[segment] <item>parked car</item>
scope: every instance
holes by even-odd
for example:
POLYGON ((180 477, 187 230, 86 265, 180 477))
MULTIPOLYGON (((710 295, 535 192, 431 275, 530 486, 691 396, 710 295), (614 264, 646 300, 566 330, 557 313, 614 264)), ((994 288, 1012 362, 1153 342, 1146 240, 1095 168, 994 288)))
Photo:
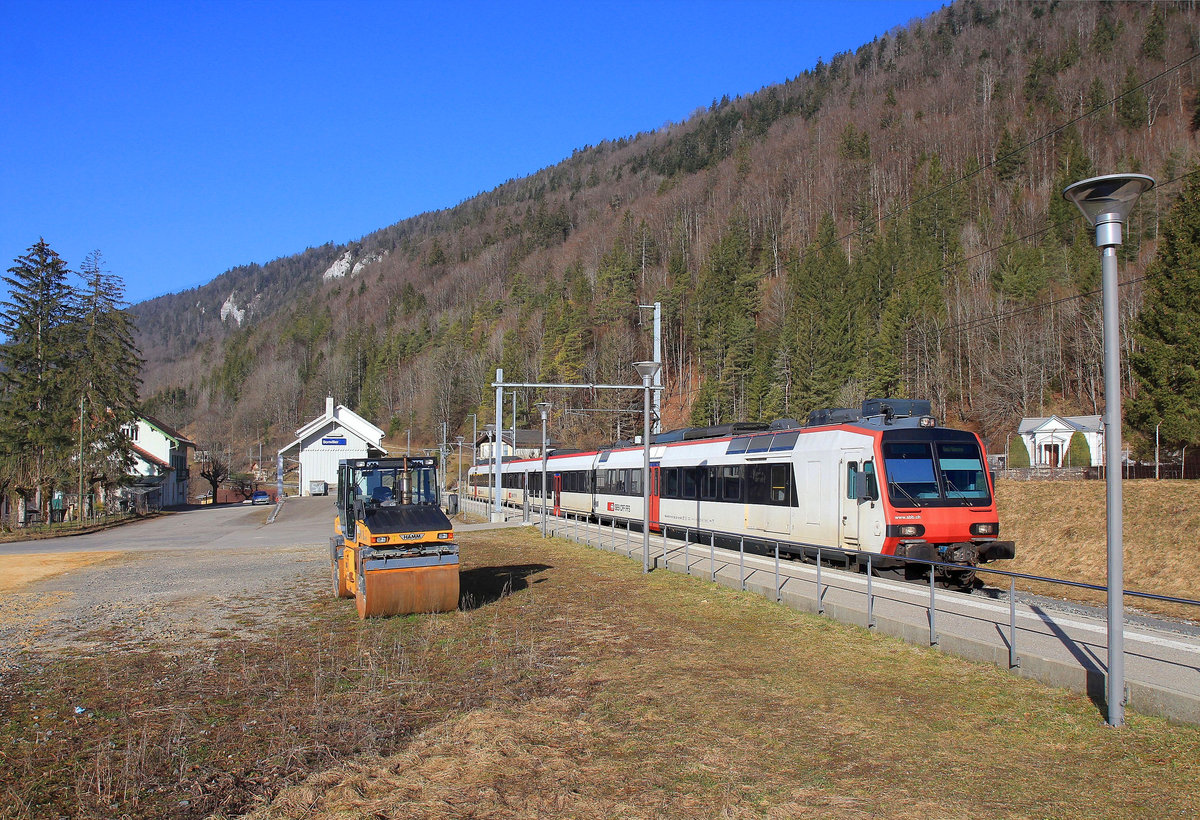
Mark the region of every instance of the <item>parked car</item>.
POLYGON ((272 503, 269 494, 265 491, 259 490, 254 492, 251 497, 251 503, 254 505, 261 504, 267 504, 272 503))

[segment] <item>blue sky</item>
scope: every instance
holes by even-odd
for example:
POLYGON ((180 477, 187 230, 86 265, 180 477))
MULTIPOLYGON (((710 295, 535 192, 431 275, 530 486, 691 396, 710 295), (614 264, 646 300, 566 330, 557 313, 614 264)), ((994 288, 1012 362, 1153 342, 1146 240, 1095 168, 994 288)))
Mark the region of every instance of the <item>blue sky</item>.
POLYGON ((100 249, 108 269, 124 278, 131 302, 203 284, 233 266, 285 256, 329 241, 346 242, 420 212, 446 207, 568 157, 573 149, 679 121, 716 98, 754 92, 941 7, 941 2, 825 2, 748 0, 744 2, 438 3, 366 2, 36 2, 0 0, 0 252, 5 268, 41 236, 75 268, 92 249, 100 249))

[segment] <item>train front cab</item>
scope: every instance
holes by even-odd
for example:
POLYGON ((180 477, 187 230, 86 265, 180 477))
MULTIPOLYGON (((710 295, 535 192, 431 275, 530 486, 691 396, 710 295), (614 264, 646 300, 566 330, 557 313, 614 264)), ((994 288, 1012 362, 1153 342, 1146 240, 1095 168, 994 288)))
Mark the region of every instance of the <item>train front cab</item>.
MULTIPOLYGON (((963 571, 949 571, 959 583, 970 583, 975 565, 1015 557, 1015 543, 999 540, 999 522, 994 497, 994 489, 978 436, 970 432, 943 428, 907 428, 883 431, 877 442, 877 459, 883 470, 882 487, 873 488, 885 508, 886 522, 881 552, 883 565, 896 568, 909 562, 896 560, 888 562, 885 556, 951 563, 965 567, 963 571)), ((925 573, 915 565, 908 573, 925 573)))

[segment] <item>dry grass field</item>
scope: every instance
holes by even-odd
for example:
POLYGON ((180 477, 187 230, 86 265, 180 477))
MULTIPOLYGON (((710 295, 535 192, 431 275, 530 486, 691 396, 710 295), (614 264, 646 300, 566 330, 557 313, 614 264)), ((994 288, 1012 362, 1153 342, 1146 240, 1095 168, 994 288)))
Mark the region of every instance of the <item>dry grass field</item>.
POLYGON ((1200 799, 1200 727, 1181 727, 1131 713, 1126 730, 1110 730, 1087 698, 768 603, 762 599, 663 571, 643 578, 638 562, 521 530, 463 533, 465 607, 458 613, 359 622, 351 603, 327 597, 324 576, 297 585, 284 612, 244 616, 238 635, 81 656, 28 650, 0 686, 0 818, 226 818, 248 813, 250 818, 767 818, 1192 817, 1200 799))
MULTIPOLYGON (((1011 562, 1002 562, 997 566, 1014 571, 1102 585, 1106 583, 1105 485, 1103 481, 1061 481, 1019 482, 999 480, 997 490, 1002 537, 1017 541, 1017 557, 1011 562)), ((1200 481, 1135 480, 1123 482, 1125 589, 1200 600, 1200 481)), ((1043 594, 1102 602, 1105 594, 1025 582, 1018 585, 1043 594)), ((1165 605, 1126 598, 1129 607, 1200 620, 1200 608, 1165 605)))

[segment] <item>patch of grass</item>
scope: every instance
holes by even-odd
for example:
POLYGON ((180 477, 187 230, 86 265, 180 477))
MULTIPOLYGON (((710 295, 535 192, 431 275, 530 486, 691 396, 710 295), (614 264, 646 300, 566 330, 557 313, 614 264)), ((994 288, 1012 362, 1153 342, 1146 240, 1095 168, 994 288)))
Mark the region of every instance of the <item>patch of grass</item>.
POLYGON ((640 563, 521 529, 462 533, 464 592, 476 605, 456 613, 359 622, 351 602, 327 599, 324 576, 297 590, 282 624, 218 646, 174 647, 73 659, 27 653, 0 693, 0 817, 226 817, 249 811, 252 818, 640 817, 1187 817, 1200 800, 1200 731, 1129 713, 1128 729, 1110 730, 1086 698, 769 603, 760 598, 671 573, 640 574, 640 563), (74 704, 94 711, 76 717, 74 704))
MULTIPOLYGON (((1002 538, 1016 540, 1016 559, 996 565, 1003 569, 1105 586, 1107 573, 1105 482, 1101 481, 1051 481, 1021 482, 999 480, 996 487, 1002 538)), ((1126 589, 1192 599, 1198 599, 1196 534, 1200 529, 1200 480, 1130 480, 1123 483, 1124 553, 1124 580, 1126 589)), ((1041 594, 1103 604, 1105 593, 1032 582, 1018 582, 1018 587, 1041 594)), ((1200 620, 1199 608, 1128 598, 1125 605, 1155 613, 1200 620)))

